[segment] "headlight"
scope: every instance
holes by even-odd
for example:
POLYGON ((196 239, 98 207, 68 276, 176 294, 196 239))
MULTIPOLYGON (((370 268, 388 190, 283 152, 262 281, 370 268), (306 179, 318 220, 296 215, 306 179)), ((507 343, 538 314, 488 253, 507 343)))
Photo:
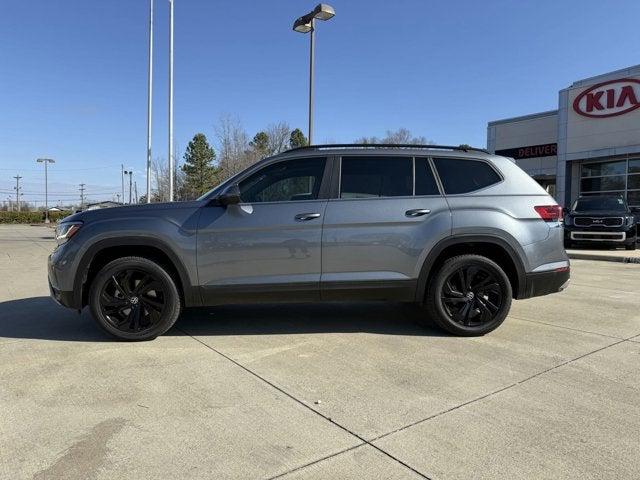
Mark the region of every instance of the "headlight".
POLYGON ((567 216, 565 216, 564 219, 564 224, 570 226, 571 224, 571 217, 567 216))
POLYGON ((55 234, 55 238, 58 245, 60 245, 66 242, 81 228, 82 224, 81 222, 68 222, 66 223, 61 223, 56 227, 55 234))
POLYGON ((629 217, 625 217, 627 227, 628 226, 633 226, 635 222, 635 217, 633 216, 627 216, 629 217))

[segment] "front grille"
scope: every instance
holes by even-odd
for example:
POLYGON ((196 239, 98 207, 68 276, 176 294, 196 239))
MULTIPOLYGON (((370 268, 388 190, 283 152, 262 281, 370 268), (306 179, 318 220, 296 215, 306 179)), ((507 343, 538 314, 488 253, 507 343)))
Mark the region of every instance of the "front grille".
POLYGON ((579 241, 581 240, 590 241, 594 241, 621 242, 626 239, 626 234, 623 232, 581 232, 573 231, 570 235, 571 239, 579 241))
POLYGON ((623 217, 576 217, 574 220, 574 225, 584 227, 598 226, 615 227, 619 227, 623 225, 624 221, 623 217))

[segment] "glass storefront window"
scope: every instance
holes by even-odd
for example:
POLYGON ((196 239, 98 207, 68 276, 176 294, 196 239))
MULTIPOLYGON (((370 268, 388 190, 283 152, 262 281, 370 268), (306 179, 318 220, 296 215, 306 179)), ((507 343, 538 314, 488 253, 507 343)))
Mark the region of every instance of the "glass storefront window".
POLYGON ((627 189, 630 190, 640 189, 640 174, 634 174, 628 176, 628 182, 627 189))
POLYGON ((627 161, 625 160, 602 163, 582 164, 582 177, 594 177, 610 175, 623 175, 626 173, 627 161))
POLYGON ((583 178, 581 181, 581 191, 585 192, 594 191, 600 191, 625 190, 625 175, 620 175, 618 176, 583 178))
POLYGON ((629 165, 628 169, 629 173, 640 173, 640 159, 630 159, 629 161, 629 165))
POLYGON ((627 203, 631 206, 636 206, 640 207, 640 190, 636 190, 638 191, 629 191, 627 194, 627 203))

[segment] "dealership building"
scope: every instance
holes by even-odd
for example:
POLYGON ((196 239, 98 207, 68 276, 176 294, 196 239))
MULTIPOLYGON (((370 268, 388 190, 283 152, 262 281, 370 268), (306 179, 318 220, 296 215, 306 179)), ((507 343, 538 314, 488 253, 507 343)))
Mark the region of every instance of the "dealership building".
POLYGON ((511 118, 488 122, 487 149, 496 154, 513 157, 518 164, 552 194, 561 205, 568 206, 580 195, 611 193, 624 195, 631 206, 640 206, 640 65, 577 81, 559 92, 558 109, 511 118))

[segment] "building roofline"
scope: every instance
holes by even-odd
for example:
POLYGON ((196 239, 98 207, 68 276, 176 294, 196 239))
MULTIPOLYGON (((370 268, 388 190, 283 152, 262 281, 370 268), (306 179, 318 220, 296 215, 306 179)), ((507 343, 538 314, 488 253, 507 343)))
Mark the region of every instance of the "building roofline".
POLYGON ((614 76, 625 76, 640 75, 640 64, 609 72, 590 77, 575 81, 568 87, 563 90, 565 90, 580 86, 588 85, 590 84, 597 83, 601 80, 605 80, 607 77, 614 76))
POLYGON ((547 111, 509 118, 507 118, 491 121, 488 122, 488 126, 515 122, 524 121, 532 119, 541 118, 552 116, 558 114, 558 110, 550 110, 547 111))

